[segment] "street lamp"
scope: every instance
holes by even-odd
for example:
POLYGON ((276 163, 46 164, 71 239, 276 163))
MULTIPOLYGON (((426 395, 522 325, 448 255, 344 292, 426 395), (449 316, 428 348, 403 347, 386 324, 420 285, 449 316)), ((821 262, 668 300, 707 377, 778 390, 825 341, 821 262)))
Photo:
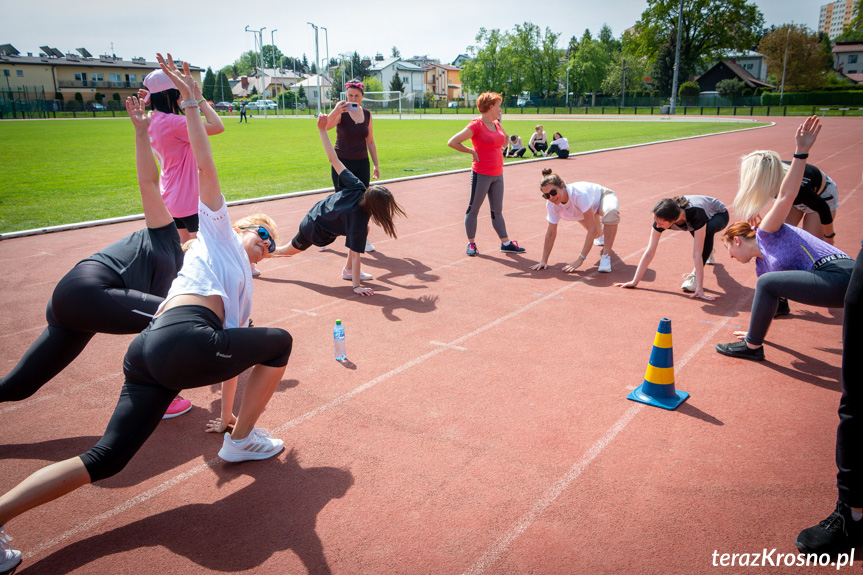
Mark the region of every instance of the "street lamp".
MULTIPOLYGON (((327 28, 323 27, 320 28, 325 32, 326 59, 327 64, 326 68, 328 72, 329 69, 329 62, 328 41, 328 32, 327 28)), ((329 78, 329 71, 327 75, 329 78)))
MULTIPOLYGON (((276 54, 275 56, 276 47, 275 49, 274 36, 275 32, 279 30, 275 29, 271 31, 271 63, 273 67, 273 72, 275 76, 277 74, 275 62, 276 54)), ((274 90, 273 88, 274 95, 278 95, 277 94, 278 87, 276 82, 274 82, 274 90)), ((277 96, 277 107, 279 98, 277 96)))
POLYGON ((674 115, 675 114, 678 85, 680 51, 683 11, 683 0, 680 0, 678 19, 677 39, 676 43, 674 71, 672 91, 670 106, 670 114, 674 115))
MULTIPOLYGON (((316 50, 315 55, 315 61, 319 63, 320 59, 318 41, 318 26, 317 26, 310 22, 306 22, 315 29, 315 46, 316 50)), ((318 70, 317 78, 318 98, 318 116, 321 112, 321 97, 320 74, 320 70, 318 70)))

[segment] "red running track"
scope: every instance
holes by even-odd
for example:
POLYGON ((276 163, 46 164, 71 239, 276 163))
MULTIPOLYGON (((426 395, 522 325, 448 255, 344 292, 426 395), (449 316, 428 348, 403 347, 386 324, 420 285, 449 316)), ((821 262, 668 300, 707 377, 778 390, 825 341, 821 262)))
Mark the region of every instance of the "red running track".
MULTIPOLYGON (((16 518, 6 527, 26 556, 19 575, 66 573, 340 573, 344 574, 713 573, 713 553, 793 553, 796 533, 829 515, 835 501, 834 443, 839 395, 841 311, 792 304, 792 316, 776 320, 768 336, 765 363, 752 363, 719 356, 712 347, 747 326, 755 279, 754 268, 731 260, 720 246, 705 283, 715 302, 694 301, 680 292, 681 275, 691 269, 689 234, 665 233, 654 264, 638 290, 622 291, 611 284, 630 279, 647 241, 654 201, 674 194, 708 194, 732 203, 739 157, 755 148, 770 148, 789 156, 798 119, 780 119, 775 127, 507 167, 505 213, 509 234, 527 248, 526 255, 500 255, 486 210, 479 223, 478 258, 466 257, 463 223, 470 175, 464 173, 390 185, 410 216, 398 222, 399 240, 371 232, 378 251, 363 258, 377 296, 360 299, 339 276, 346 248, 340 245, 262 264, 253 316, 256 324, 283 327, 293 334, 296 346, 284 380, 259 423, 286 441, 287 451, 274 460, 229 465, 216 458, 221 438, 203 433, 204 424, 220 407, 217 387, 185 391, 196 407, 188 414, 164 423, 123 473, 16 518), (559 268, 577 255, 584 237, 580 226, 562 224, 548 270, 533 273, 547 225, 536 182, 547 164, 568 180, 596 181, 618 192, 623 218, 610 274, 596 274, 597 248, 579 273, 564 275, 559 268), (672 318, 677 387, 692 395, 673 413, 625 400, 642 379, 661 317, 672 318), (348 363, 333 361, 331 327, 337 317, 347 326, 348 363)), ((36 469, 87 450, 101 435, 122 384, 121 359, 132 336, 98 335, 78 360, 27 402, 0 405, 0 490, 5 492, 36 469)), ((142 225, 134 222, 0 242, 0 356, 6 373, 43 328, 44 306, 56 282, 76 262, 142 225)), ((863 208, 861 120, 827 118, 811 159, 837 182, 842 200, 836 224, 838 246, 856 257, 863 208)), ((234 218, 261 209, 275 218, 286 241, 317 196, 232 208, 234 218)), ((776 567, 761 572, 806 572, 805 568, 776 567)))

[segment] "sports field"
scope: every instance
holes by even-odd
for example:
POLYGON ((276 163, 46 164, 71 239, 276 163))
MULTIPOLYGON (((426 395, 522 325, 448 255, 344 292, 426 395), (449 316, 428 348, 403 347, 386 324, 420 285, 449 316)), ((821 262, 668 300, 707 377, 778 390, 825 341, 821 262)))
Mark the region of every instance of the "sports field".
MULTIPOLYGON (((0 233, 141 213, 134 161, 134 141, 131 123, 125 118, 107 119, 12 121, 0 123, 0 156, 4 159, 3 184, 0 188, 0 233)), ((234 118, 226 117, 225 132, 211 139, 223 191, 229 201, 323 188, 331 185, 328 166, 312 119, 254 119, 240 126, 234 118)), ((467 168, 470 158, 445 146, 448 139, 467 124, 467 117, 451 120, 397 120, 384 117, 374 124, 382 180, 467 168)), ((586 122, 554 118, 543 123, 549 135, 558 130, 569 139, 573 152, 610 148, 742 129, 764 124, 745 122, 586 122)), ((506 131, 521 135, 526 146, 537 120, 505 120, 506 131)))

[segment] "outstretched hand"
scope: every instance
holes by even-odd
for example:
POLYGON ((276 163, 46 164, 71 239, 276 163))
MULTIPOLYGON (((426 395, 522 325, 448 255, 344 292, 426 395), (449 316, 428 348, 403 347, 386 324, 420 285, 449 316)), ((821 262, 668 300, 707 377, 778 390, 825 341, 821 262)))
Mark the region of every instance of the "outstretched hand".
POLYGON ((630 289, 632 289, 636 288, 637 284, 632 281, 628 281, 630 282, 623 282, 615 283, 614 286, 619 287, 630 289))
POLYGON ((798 127, 795 138, 796 142, 796 153, 808 153, 814 143, 821 128, 820 119, 816 116, 810 116, 798 127))
POLYGON ((169 52, 167 62, 160 53, 157 53, 157 60, 163 72, 170 78, 181 94, 181 100, 189 100, 193 99, 195 87, 195 80, 191 74, 188 62, 183 62, 183 71, 179 70, 174 62, 171 54, 169 52))
POLYGON ((146 128, 150 125, 151 117, 146 109, 146 104, 141 100, 134 96, 128 96, 125 103, 127 112, 133 124, 137 128, 146 128))

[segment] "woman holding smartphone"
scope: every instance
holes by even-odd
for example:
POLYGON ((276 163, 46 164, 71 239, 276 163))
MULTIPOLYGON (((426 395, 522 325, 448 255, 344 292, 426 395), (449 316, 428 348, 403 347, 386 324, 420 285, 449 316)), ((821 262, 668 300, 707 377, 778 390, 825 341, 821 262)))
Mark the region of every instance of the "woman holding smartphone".
MULTIPOLYGON (((362 107, 364 95, 364 84, 357 79, 353 79, 345 84, 347 100, 338 102, 329 115, 326 127, 327 131, 335 127, 337 136, 334 148, 341 163, 368 189, 371 179, 377 180, 380 176, 377 151, 373 133, 372 116, 370 111, 362 107), (373 172, 370 165, 369 157, 373 166, 373 172)), ((344 188, 337 172, 331 168, 331 176, 336 193, 344 188)), ((375 252, 375 248, 367 239, 365 248, 366 252, 375 252)))

